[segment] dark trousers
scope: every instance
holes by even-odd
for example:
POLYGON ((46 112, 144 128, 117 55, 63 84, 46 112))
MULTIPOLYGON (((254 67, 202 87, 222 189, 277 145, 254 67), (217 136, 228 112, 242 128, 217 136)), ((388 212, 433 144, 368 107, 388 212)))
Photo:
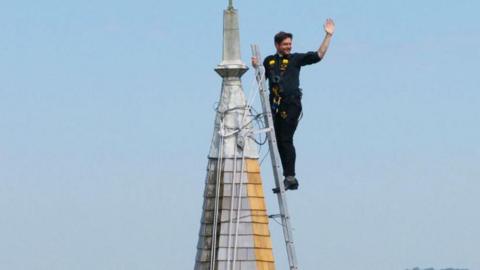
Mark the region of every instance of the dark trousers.
POLYGON ((295 176, 295 167, 296 153, 293 141, 293 137, 297 127, 299 118, 302 111, 301 98, 300 96, 290 96, 292 97, 283 98, 277 113, 273 112, 274 127, 277 140, 278 148, 283 168, 283 176, 295 176))

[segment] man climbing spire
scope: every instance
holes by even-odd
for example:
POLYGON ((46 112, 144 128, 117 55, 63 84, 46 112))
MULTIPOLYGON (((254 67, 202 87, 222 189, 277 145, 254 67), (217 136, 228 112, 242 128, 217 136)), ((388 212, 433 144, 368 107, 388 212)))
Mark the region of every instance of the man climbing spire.
MULTIPOLYGON (((281 31, 274 36, 274 43, 276 50, 276 54, 267 56, 262 63, 265 68, 265 78, 268 79, 270 94, 269 99, 272 111, 275 131, 279 151, 282 163, 285 189, 296 190, 299 184, 295 172, 296 151, 293 142, 293 137, 297 127, 302 110, 301 97, 302 99, 302 92, 299 81, 299 76, 301 67, 319 62, 324 57, 326 53, 335 30, 335 25, 333 19, 327 19, 324 25, 325 36, 318 50, 305 53, 291 53, 293 34, 281 31)), ((252 56, 252 65, 256 67, 259 63, 257 58, 252 56)), ((279 192, 278 188, 273 191, 279 192)))

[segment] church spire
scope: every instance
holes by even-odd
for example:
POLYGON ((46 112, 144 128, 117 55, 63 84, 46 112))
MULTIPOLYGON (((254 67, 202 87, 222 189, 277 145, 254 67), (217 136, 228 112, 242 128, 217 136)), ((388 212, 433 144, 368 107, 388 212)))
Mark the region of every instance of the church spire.
POLYGON ((233 8, 233 1, 229 0, 229 7, 224 11, 223 30, 223 55, 222 60, 215 70, 222 78, 222 88, 216 114, 212 141, 208 158, 207 174, 205 182, 203 212, 201 220, 195 265, 195 270, 275 270, 269 227, 269 221, 267 213, 261 176, 258 150, 253 131, 253 119, 242 86, 241 77, 249 68, 241 61, 238 17, 237 10, 233 8))
POLYGON ((223 52, 222 61, 215 70, 223 77, 237 76, 241 76, 249 69, 241 59, 240 46, 240 35, 239 30, 238 15, 237 10, 234 9, 233 4, 233 0, 229 0, 229 4, 228 9, 224 10, 223 27, 223 52))

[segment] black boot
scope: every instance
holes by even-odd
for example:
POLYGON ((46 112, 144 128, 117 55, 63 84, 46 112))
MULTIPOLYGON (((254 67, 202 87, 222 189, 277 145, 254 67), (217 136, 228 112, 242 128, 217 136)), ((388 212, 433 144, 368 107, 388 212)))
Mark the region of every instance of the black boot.
POLYGON ((284 181, 285 189, 286 190, 297 190, 299 185, 298 180, 293 176, 287 176, 284 181))
MULTIPOLYGON (((297 190, 299 185, 298 180, 293 176, 287 176, 284 180, 284 186, 285 190, 297 190)), ((278 187, 273 189, 272 190, 274 194, 275 192, 275 194, 280 192, 280 188, 278 187)))

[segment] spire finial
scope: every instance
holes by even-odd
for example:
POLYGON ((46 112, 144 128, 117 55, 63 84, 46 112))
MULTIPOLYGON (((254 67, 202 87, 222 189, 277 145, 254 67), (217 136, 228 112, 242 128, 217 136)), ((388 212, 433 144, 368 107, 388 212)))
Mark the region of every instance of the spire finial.
POLYGON ((233 9, 233 0, 229 0, 228 10, 229 9, 233 9))

